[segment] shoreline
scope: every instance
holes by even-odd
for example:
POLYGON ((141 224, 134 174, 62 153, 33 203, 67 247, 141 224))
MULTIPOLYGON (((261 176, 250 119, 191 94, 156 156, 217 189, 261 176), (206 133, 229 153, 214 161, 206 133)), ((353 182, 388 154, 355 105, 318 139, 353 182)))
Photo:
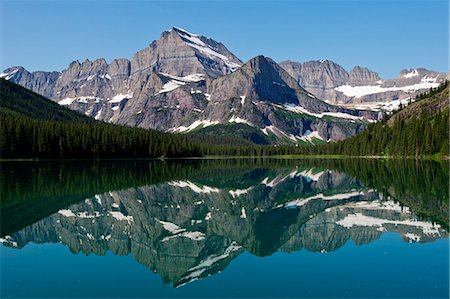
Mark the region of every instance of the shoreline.
POLYGON ((4 159, 0 158, 0 162, 42 162, 49 161, 47 162, 62 161, 152 161, 183 160, 217 160, 240 159, 282 159, 291 160, 322 159, 332 160, 347 159, 372 159, 395 160, 412 160, 421 161, 425 160, 427 161, 431 160, 436 162, 449 161, 450 160, 450 156, 424 156, 420 157, 402 156, 379 156, 375 155, 365 156, 331 155, 283 155, 261 156, 225 156, 213 155, 215 156, 193 157, 160 157, 138 158, 93 158, 18 158, 4 159))

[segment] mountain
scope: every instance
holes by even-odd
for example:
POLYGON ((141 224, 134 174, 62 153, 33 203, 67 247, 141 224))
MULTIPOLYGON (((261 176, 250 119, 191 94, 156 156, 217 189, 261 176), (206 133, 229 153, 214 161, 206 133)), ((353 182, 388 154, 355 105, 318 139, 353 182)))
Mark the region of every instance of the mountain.
MULTIPOLYGON (((211 39, 189 33, 178 28, 163 32, 159 40, 153 42, 146 48, 134 54, 131 60, 123 59, 115 59, 109 65, 103 58, 92 61, 86 60, 81 63, 77 61, 72 62, 67 69, 61 72, 35 72, 31 73, 20 67, 15 67, 5 70, 0 76, 10 80, 72 109, 100 120, 114 122, 129 99, 134 97, 135 101, 157 94, 162 97, 161 101, 167 101, 165 93, 169 92, 180 84, 187 82, 203 82, 207 79, 230 73, 241 65, 241 61, 228 51, 224 45, 211 39)), ((147 124, 146 128, 160 129, 159 124, 147 124)))
MULTIPOLYGON (((449 136, 448 132, 449 118, 449 107, 448 103, 449 95, 449 82, 446 81, 438 87, 415 97, 410 104, 393 113, 380 122, 370 125, 362 133, 341 142, 326 145, 323 149, 325 153, 336 153, 356 156, 379 155, 400 156, 405 157, 438 156, 449 157, 449 136)), ((320 152, 319 148, 316 152, 320 152)))
POLYGON ((202 156, 199 146, 192 141, 188 141, 186 136, 178 136, 157 131, 126 127, 97 121, 60 105, 16 84, 0 78, 0 151, 3 158, 84 158, 129 157, 196 156, 202 156))
POLYGON ((21 86, 0 78, 0 94, 1 98, 0 105, 0 113, 3 115, 24 116, 29 117, 34 119, 45 120, 61 121, 79 123, 94 123, 93 119, 74 111, 61 106, 56 103, 21 86))
POLYGON ((279 64, 307 90, 319 98, 331 103, 340 104, 350 107, 357 107, 361 109, 381 110, 390 111, 397 109, 401 103, 405 104, 407 99, 412 98, 422 92, 438 86, 446 79, 446 74, 432 71, 423 68, 402 70, 397 78, 389 80, 384 80, 375 72, 364 67, 356 66, 349 72, 336 63, 328 60, 321 60, 302 63, 291 61, 284 61, 279 64))
POLYGON ((104 59, 80 62, 75 60, 63 72, 29 72, 20 66, 6 69, 0 76, 43 95, 63 105, 99 120, 128 126, 153 129, 170 132, 186 132, 197 135, 242 132, 238 137, 252 136, 250 140, 257 143, 304 142, 325 142, 329 140, 340 140, 353 135, 362 130, 368 122, 378 119, 378 113, 338 107, 325 103, 306 91, 285 71, 270 58, 258 56, 244 64, 222 44, 209 38, 174 27, 144 49, 134 54, 131 60, 117 58, 108 64, 104 59))
MULTIPOLYGON (((262 56, 257 56, 247 62, 233 73, 214 79, 207 85, 207 94, 203 93, 208 104, 199 112, 199 116, 196 121, 190 124, 169 128, 170 132, 189 132, 211 126, 211 130, 216 130, 233 123, 240 124, 260 134, 262 133, 273 140, 282 139, 292 142, 309 141, 313 138, 324 140, 338 140, 354 134, 363 128, 366 123, 364 117, 375 117, 367 112, 340 108, 323 102, 304 90, 292 77, 270 58, 262 56)), ((202 95, 198 90, 198 96, 202 95)))

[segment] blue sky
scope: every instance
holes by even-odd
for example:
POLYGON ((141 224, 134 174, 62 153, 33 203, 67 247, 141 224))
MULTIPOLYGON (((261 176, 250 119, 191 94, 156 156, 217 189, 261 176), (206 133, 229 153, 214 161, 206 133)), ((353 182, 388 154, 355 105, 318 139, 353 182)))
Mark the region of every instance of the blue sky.
POLYGON ((72 61, 104 57, 108 61, 121 57, 130 58, 137 51, 145 47, 160 36, 161 32, 175 25, 222 42, 243 61, 261 54, 279 61, 288 59, 302 62, 307 60, 330 59, 340 64, 349 70, 356 65, 366 66, 378 72, 385 78, 396 77, 402 68, 423 67, 440 71, 448 71, 448 0, 410 1, 406 0, 318 1, 154 1, 42 1, 1 0, 1 54, 0 69, 19 64, 30 70, 63 70, 72 61))

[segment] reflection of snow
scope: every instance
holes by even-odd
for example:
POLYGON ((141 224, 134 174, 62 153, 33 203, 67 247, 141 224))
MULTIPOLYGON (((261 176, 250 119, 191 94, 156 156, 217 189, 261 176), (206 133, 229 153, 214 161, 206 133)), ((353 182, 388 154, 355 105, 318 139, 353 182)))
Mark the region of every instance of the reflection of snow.
POLYGON ((246 189, 241 189, 231 190, 229 191, 230 195, 234 198, 238 197, 244 194, 246 194, 253 188, 251 187, 250 187, 246 189))
POLYGON ((211 192, 217 193, 221 191, 217 188, 211 187, 205 185, 201 187, 200 187, 193 183, 189 181, 177 181, 175 182, 170 182, 168 183, 169 185, 183 188, 187 187, 197 193, 206 193, 204 194, 213 193, 211 192))
POLYGON ((156 218, 154 219, 161 224, 165 230, 166 230, 172 233, 172 234, 176 234, 184 231, 186 230, 179 227, 179 226, 173 223, 169 222, 162 221, 156 218))
POLYGON ((164 242, 177 237, 182 237, 191 239, 195 241, 199 241, 205 239, 205 234, 202 233, 197 231, 191 232, 189 232, 175 224, 174 223, 162 221, 156 218, 154 219, 161 224, 165 230, 170 232, 173 235, 164 238, 161 242, 164 242))
POLYGON ((110 215, 117 220, 121 221, 125 221, 132 222, 134 221, 133 216, 126 216, 122 213, 119 211, 108 211, 109 216, 110 215))
POLYGON ((195 231, 191 232, 185 232, 179 233, 175 235, 169 236, 162 239, 162 242, 164 242, 174 238, 181 237, 187 238, 196 241, 200 241, 205 239, 205 234, 201 232, 195 231))
MULTIPOLYGON (((356 196, 360 196, 365 194, 364 192, 360 191, 354 191, 352 192, 342 193, 330 195, 326 195, 322 194, 322 193, 305 198, 300 198, 289 202, 285 204, 285 207, 299 207, 304 205, 310 201, 313 200, 338 200, 349 199, 356 196)), ((366 192, 371 192, 374 190, 369 190, 366 192)))
POLYGON ((208 257, 199 264, 189 269, 190 274, 186 276, 179 280, 187 280, 186 282, 179 285, 176 287, 180 287, 198 279, 201 275, 203 273, 215 263, 228 257, 232 252, 237 251, 242 248, 240 247, 242 246, 237 245, 237 243, 233 241, 225 250, 223 254, 219 255, 213 255, 208 257))
POLYGON ((425 235, 440 235, 439 231, 440 225, 422 221, 414 220, 406 219, 408 220, 393 220, 377 218, 371 216, 367 216, 360 213, 357 213, 348 215, 343 219, 336 223, 346 228, 350 228, 354 226, 365 226, 367 227, 372 226, 381 227, 386 224, 403 225, 407 226, 411 226, 421 228, 425 235))

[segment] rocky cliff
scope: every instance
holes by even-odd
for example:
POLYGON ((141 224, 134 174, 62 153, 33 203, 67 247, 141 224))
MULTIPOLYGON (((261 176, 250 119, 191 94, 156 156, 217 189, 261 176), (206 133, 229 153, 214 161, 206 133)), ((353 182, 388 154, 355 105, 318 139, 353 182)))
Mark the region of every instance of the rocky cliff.
POLYGON ((422 68, 406 70, 402 70, 397 78, 388 80, 384 80, 375 72, 360 66, 356 66, 349 72, 334 62, 327 60, 321 60, 302 63, 291 61, 284 61, 279 64, 307 90, 319 98, 331 103, 342 104, 375 110, 390 110, 398 108, 399 101, 414 98, 417 94, 438 86, 446 79, 446 74, 432 71, 422 68), (360 105, 360 103, 371 103, 364 105, 360 105))
POLYGON ((174 132, 189 132, 211 126, 227 130, 226 125, 233 123, 260 136, 265 143, 292 142, 319 142, 344 139, 359 132, 368 122, 377 118, 377 114, 367 111, 346 109, 327 104, 302 88, 296 79, 269 58, 261 56, 255 57, 244 64, 221 43, 209 38, 175 27, 162 33, 159 39, 153 42, 146 48, 137 52, 131 59, 116 59, 109 63, 102 59, 72 62, 63 72, 29 72, 19 66, 5 70, 0 76, 26 87, 72 109, 102 121, 131 126, 174 132))

